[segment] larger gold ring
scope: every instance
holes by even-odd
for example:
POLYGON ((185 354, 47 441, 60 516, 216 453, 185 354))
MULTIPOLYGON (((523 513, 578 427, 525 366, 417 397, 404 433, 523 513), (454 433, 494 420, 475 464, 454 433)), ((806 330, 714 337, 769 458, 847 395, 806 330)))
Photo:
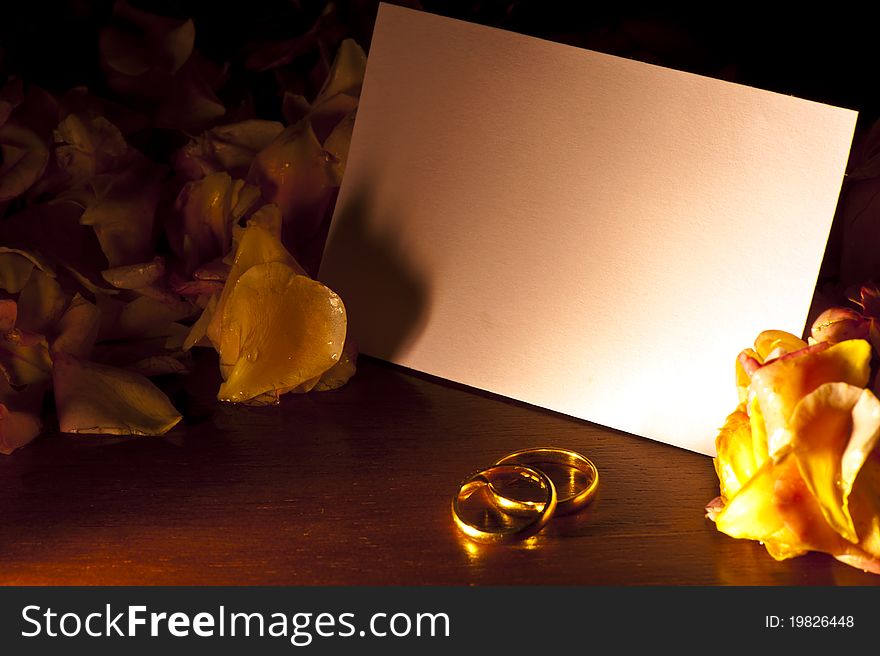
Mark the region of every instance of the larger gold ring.
MULTIPOLYGON (((599 480, 598 470, 590 460, 577 452, 565 449, 549 447, 540 447, 513 452, 496 462, 496 466, 513 464, 522 465, 538 470, 549 477, 557 490, 558 498, 555 514, 559 516, 571 514, 579 511, 593 500, 598 488, 599 480)), ((494 486, 491 492, 496 496, 496 503, 509 513, 525 512, 532 503, 501 494, 494 486)))
POLYGON ((508 542, 522 540, 535 535, 547 524, 557 507, 557 494, 552 480, 544 473, 527 466, 514 464, 494 466, 476 473, 463 481, 452 501, 452 515, 457 526, 470 538, 484 542, 508 542), (495 496, 509 487, 520 487, 519 492, 527 492, 536 497, 519 513, 509 513, 494 503, 495 496))

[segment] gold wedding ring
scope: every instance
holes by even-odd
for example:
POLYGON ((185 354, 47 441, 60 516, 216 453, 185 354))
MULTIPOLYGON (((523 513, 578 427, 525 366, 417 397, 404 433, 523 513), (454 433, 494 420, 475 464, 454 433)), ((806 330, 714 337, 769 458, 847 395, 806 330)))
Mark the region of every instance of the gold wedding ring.
MULTIPOLYGON (((502 458, 494 465, 522 465, 541 472, 549 477, 557 491, 558 498, 555 516, 561 516, 571 514, 579 511, 592 501, 598 488, 599 476, 595 465, 586 457, 574 451, 558 448, 542 447, 517 451, 502 458)), ((495 503, 511 515, 532 512, 533 501, 515 496, 500 490, 495 485, 490 485, 490 492, 494 497, 495 503)))
POLYGON ((452 515, 458 527, 472 539, 485 542, 506 542, 522 540, 535 535, 545 526, 557 508, 557 492, 552 480, 543 472, 522 464, 499 464, 478 472, 463 481, 452 502, 452 515), (496 503, 496 499, 515 499, 520 505, 513 514, 496 503))

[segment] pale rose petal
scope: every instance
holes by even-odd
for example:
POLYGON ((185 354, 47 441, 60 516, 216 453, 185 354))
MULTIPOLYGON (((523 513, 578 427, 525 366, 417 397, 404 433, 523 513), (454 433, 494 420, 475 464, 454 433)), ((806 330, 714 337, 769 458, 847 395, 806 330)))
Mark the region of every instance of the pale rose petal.
POLYGON ((183 344, 183 349, 187 351, 196 346, 212 346, 211 342, 207 337, 207 331, 213 316, 216 311, 219 294, 211 295, 211 297, 202 313, 197 320, 192 326, 183 344))
POLYGON ((100 312, 94 304, 77 294, 72 300, 59 322, 57 328, 58 336, 51 345, 52 352, 61 351, 82 358, 89 358, 95 343, 100 325, 100 312))
POLYGON ((153 222, 159 199, 161 181, 165 173, 164 169, 142 157, 133 161, 127 168, 96 176, 91 182, 93 193, 80 219, 81 224, 92 226, 110 267, 141 263, 153 258, 153 222))
POLYGON ((24 193, 38 180, 45 170, 49 160, 49 151, 46 143, 34 132, 11 121, 0 126, 0 202, 12 199, 24 193))
POLYGON ((52 277, 56 276, 55 268, 52 265, 46 258, 37 252, 4 246, 0 246, 0 254, 16 254, 30 261, 33 265, 52 277))
POLYGON ((177 355, 155 355, 137 361, 126 366, 127 370, 149 377, 172 374, 184 374, 190 372, 190 364, 186 357, 181 357, 177 355))
POLYGON ((53 277, 69 272, 86 288, 98 288, 103 282, 98 271, 108 268, 93 228, 80 225, 83 209, 73 202, 59 201, 30 206, 0 221, 0 253, 9 252, 17 253, 31 260, 36 268, 53 277))
POLYGON ((175 322, 190 318, 196 314, 197 308, 187 301, 174 300, 173 302, 167 302, 146 296, 141 296, 127 303, 120 302, 100 294, 97 298, 97 304, 101 312, 101 327, 98 340, 125 340, 152 335, 158 331, 162 331, 175 322))
POLYGON ((34 439, 39 433, 41 429, 41 421, 36 413, 21 412, 9 409, 5 404, 0 403, 0 454, 9 455, 15 450, 25 445, 34 439))
POLYGON ((102 116, 71 113, 59 124, 54 133, 56 143, 55 154, 60 169, 69 175, 73 184, 83 183, 98 174, 107 172, 121 166, 129 148, 127 143, 118 128, 102 116))
POLYGON ((259 195, 258 189, 240 180, 233 180, 225 171, 208 175, 202 179, 187 183, 181 190, 176 201, 174 221, 169 227, 175 249, 184 261, 185 273, 189 274, 201 265, 224 255, 231 247, 233 225, 257 202, 259 195))
POLYGON ((219 281, 203 280, 194 280, 192 281, 180 282, 172 286, 175 293, 188 298, 195 298, 206 295, 208 296, 219 295, 222 291, 223 287, 223 283, 219 281))
POLYGON ((34 268, 34 264, 28 259, 16 253, 4 252, 0 252, 0 289, 4 290, 10 294, 18 294, 27 283, 34 268))
POLYGON ((0 335, 5 335, 14 329, 17 317, 17 305, 15 301, 10 299, 0 299, 0 335))
POLYGON ((322 146, 316 137, 308 121, 303 121, 287 128, 256 156, 249 174, 249 179, 260 188, 266 201, 279 205, 285 218, 292 217, 298 211, 317 204, 325 197, 327 188, 335 186, 331 168, 322 146))
POLYGON ((332 157, 331 166, 335 183, 340 185, 346 168, 348 152, 350 147, 356 115, 356 111, 353 111, 339 122, 324 142, 324 150, 332 157))
POLYGON ((721 496, 718 496, 705 505, 705 510, 706 518, 714 522, 716 521, 718 516, 724 508, 725 502, 721 496))
POLYGON ((20 330, 16 329, 0 336, 0 376, 13 387, 18 388, 41 384, 47 382, 51 374, 52 360, 45 340, 42 336, 30 334, 20 330))
POLYGON ((362 48, 353 39, 344 39, 339 47, 333 63, 323 86, 318 95, 319 99, 332 97, 340 93, 344 93, 359 96, 363 82, 366 68, 366 56, 362 48))
POLYGON ((863 316, 854 310, 848 308, 835 307, 827 309, 815 320, 811 328, 811 337, 818 342, 825 342, 836 343, 850 339, 867 339, 869 335, 869 321, 863 316))
POLYGON ((256 156, 249 173, 248 180, 259 187, 265 200, 280 207, 283 218, 283 242, 307 268, 313 268, 313 260, 320 256, 315 252, 319 238, 338 189, 335 158, 330 156, 323 148, 307 119, 287 128, 268 146, 256 156))
POLYGON ((70 433, 93 433, 123 435, 163 435, 183 418, 173 407, 167 397, 144 376, 117 368, 88 362, 60 352, 54 362, 53 379, 60 431, 70 433))
POLYGON ((353 39, 346 39, 340 45, 324 83, 313 103, 309 103, 303 96, 286 92, 283 99, 283 113, 289 124, 293 125, 304 119, 308 119, 320 142, 324 143, 335 127, 352 114, 357 107, 366 68, 366 55, 353 39))
POLYGON ((247 174, 255 155, 273 141, 285 127, 277 121, 251 119, 213 128, 205 132, 199 137, 192 140, 174 155, 174 168, 179 174, 188 179, 195 180, 217 172, 227 172, 234 178, 244 178, 247 174))
POLYGON ((55 325, 67 306, 69 297, 65 294, 58 282, 52 277, 39 270, 35 269, 21 292, 18 302, 18 315, 17 326, 24 330, 45 335, 53 331, 55 325))
POLYGON ((279 207, 274 204, 265 204, 248 219, 247 226, 258 226, 263 228, 269 232, 280 241, 281 237, 283 218, 279 207))
POLYGON ((193 277, 198 280, 219 281, 224 283, 227 278, 231 268, 230 264, 223 262, 221 258, 204 264, 194 272, 193 277))
MULTIPOLYGON (((306 116, 317 138, 321 143, 325 143, 334 130, 348 117, 352 115, 357 109, 359 102, 358 96, 345 93, 339 93, 334 95, 318 99, 309 109, 306 116)), ((289 101, 286 107, 287 111, 291 113, 291 104, 289 101)), ((289 120, 292 114, 284 116, 289 120)))
POLYGON ((869 573, 880 574, 880 558, 872 556, 868 554, 858 553, 853 554, 847 553, 834 555, 836 559, 845 564, 869 573))
POLYGON ((110 284, 119 289, 133 290, 153 285, 162 279, 165 274, 165 262, 163 257, 157 255, 150 262, 126 265, 105 270, 101 272, 102 277, 110 284))
POLYGON ((104 97, 93 95, 86 86, 76 86, 65 92, 60 101, 63 116, 74 114, 84 117, 102 117, 118 129, 121 134, 126 137, 148 129, 150 125, 149 121, 143 113, 143 108, 135 107, 128 107, 104 97))

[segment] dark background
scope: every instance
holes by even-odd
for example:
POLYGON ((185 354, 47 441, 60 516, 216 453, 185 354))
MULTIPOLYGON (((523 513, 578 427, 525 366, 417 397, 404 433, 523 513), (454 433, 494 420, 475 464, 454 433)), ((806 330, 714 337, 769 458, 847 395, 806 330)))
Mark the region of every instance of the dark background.
MULTIPOLYGON (((863 124, 880 116, 880 23, 875 15, 852 11, 807 10, 803 5, 786 10, 766 4, 755 9, 740 3, 703 3, 703 7, 683 9, 668 6, 649 8, 629 3, 600 3, 535 0, 468 2, 444 2, 426 0, 396 3, 566 43, 860 110, 863 124)), ((111 20, 113 1, 72 0, 52 3, 26 2, 4 3, 0 25, 0 74, 14 73, 56 91, 80 83, 100 90, 102 83, 97 56, 97 31, 111 20)), ((332 3, 303 0, 258 0, 231 2, 134 1, 130 3, 165 14, 196 19, 197 47, 210 57, 239 66, 256 43, 300 36, 312 27, 319 15, 332 5, 334 39, 347 32, 366 48, 378 3, 374 0, 342 0, 332 3)), ((307 65, 308 56, 298 63, 307 65)))

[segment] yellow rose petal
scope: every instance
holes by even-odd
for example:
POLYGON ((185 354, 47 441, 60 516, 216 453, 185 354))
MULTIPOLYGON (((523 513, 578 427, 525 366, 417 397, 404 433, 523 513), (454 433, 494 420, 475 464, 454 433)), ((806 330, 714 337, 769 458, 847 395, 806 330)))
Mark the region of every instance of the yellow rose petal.
POLYGON ((867 458, 854 483, 849 498, 849 510, 857 533, 859 537, 859 546, 874 557, 880 559, 880 452, 876 448, 867 458))
POLYGON ((825 520, 822 510, 801 476, 795 459, 790 453, 779 461, 768 460, 715 517, 717 529, 733 537, 761 541, 771 556, 778 560, 795 557, 810 551, 825 552, 844 562, 875 571, 880 570, 880 559, 865 548, 867 544, 854 545, 839 535, 825 520))
POLYGON ((757 398, 764 419, 770 457, 777 459, 783 455, 791 443, 790 419, 796 405, 806 395, 824 383, 831 382, 843 382, 862 387, 867 385, 870 372, 871 345, 865 340, 849 340, 830 346, 822 343, 802 349, 779 358, 759 368, 751 377, 751 388, 757 398))
POLYGON ((769 459, 755 474, 727 503, 715 520, 717 529, 735 538, 769 541, 787 546, 788 557, 804 553, 808 549, 799 546, 800 540, 797 534, 786 526, 774 501, 774 491, 780 471, 769 459))
POLYGON ((761 467, 769 458, 768 442, 766 425, 759 401, 758 396, 752 391, 748 397, 747 410, 749 416, 751 433, 751 441, 755 462, 757 467, 761 467))
POLYGON ((68 298, 55 278, 36 268, 32 273, 27 283, 23 288, 19 297, 17 327, 32 332, 46 335, 51 331, 64 311, 68 302, 68 298))
POLYGON ((794 557, 812 550, 843 552, 847 543, 825 523, 820 509, 804 484, 793 458, 787 457, 780 462, 767 461, 755 475, 730 501, 716 518, 717 529, 733 537, 763 541, 771 555, 778 560, 794 557))
POLYGON ((759 365, 763 363, 762 359, 758 353, 752 349, 745 349, 740 354, 735 363, 735 373, 737 390, 740 403, 746 402, 748 396, 752 372, 748 370, 744 367, 744 362, 750 362, 750 359, 754 360, 753 366, 759 365))
POLYGON ((0 252, 0 288, 11 294, 15 294, 19 292, 23 289, 30 278, 34 267, 34 263, 25 257, 17 253, 9 252, 0 252))
POLYGON ((354 344, 350 339, 346 338, 341 356, 338 362, 325 372, 320 378, 312 389, 315 391, 330 391, 338 388, 345 384, 356 372, 356 366, 358 351, 354 344))
POLYGON ((94 346, 100 326, 100 312, 97 307, 79 294, 76 294, 58 323, 57 330, 58 336, 52 343, 51 348, 52 352, 61 351, 82 358, 88 358, 94 346))
POLYGON ((806 484, 816 499, 828 523, 842 536, 850 542, 857 543, 859 539, 848 509, 848 498, 855 480, 868 455, 873 449, 880 435, 880 402, 869 390, 844 383, 827 383, 805 396, 796 407, 791 420, 793 454, 806 484))
POLYGON ((252 266, 238 278, 222 310, 220 359, 229 373, 218 394, 219 400, 245 402, 269 393, 277 396, 320 376, 340 360, 346 333, 346 315, 341 299, 324 285, 305 276, 299 275, 289 266, 279 261, 252 266))
POLYGON ((121 369, 85 361, 59 351, 54 358, 53 380, 60 431, 72 433, 93 433, 123 435, 163 435, 182 419, 165 394, 142 375, 121 369))
POLYGON ((9 408, 4 403, 0 402, 0 454, 8 455, 17 449, 33 440, 39 433, 42 427, 38 413, 19 412, 9 408))
MULTIPOLYGON (((280 262, 290 267, 298 274, 306 273, 295 259, 285 248, 277 236, 269 229, 261 225, 252 225, 241 230, 233 262, 215 308, 205 328, 207 337, 219 353, 220 350, 223 314, 225 305, 238 279, 251 267, 272 262, 280 262)), ((224 379, 228 378, 230 371, 229 365, 221 359, 220 364, 221 374, 224 379)))
POLYGON ((204 345, 210 346, 210 342, 206 338, 207 329, 214 315, 217 305, 218 295, 216 294, 211 296, 206 306, 197 320, 190 329, 186 337, 182 346, 184 351, 188 351, 195 346, 204 345))
POLYGON ((760 333, 754 342, 755 349, 760 356, 760 361, 765 362, 770 359, 776 357, 789 353, 797 351, 807 346, 806 342, 792 334, 781 330, 768 330, 760 333))
POLYGON ((748 416, 742 405, 729 415, 716 440, 716 449, 717 455, 714 461, 717 474, 719 478, 722 497, 727 500, 733 497, 739 490, 755 473, 757 468, 752 445, 752 439, 748 416))

